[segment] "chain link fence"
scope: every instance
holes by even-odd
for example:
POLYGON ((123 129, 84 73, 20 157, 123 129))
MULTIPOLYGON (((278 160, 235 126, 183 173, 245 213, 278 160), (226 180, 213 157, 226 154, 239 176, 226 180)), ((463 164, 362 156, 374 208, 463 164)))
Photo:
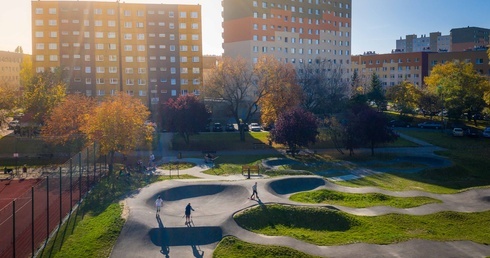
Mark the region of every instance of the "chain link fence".
POLYGON ((0 257, 34 257, 37 252, 42 249, 50 235, 61 225, 63 221, 96 183, 107 173, 108 168, 105 156, 99 155, 98 146, 93 144, 75 155, 59 167, 45 170, 42 174, 42 179, 28 191, 17 197, 0 211, 0 244, 0 257))

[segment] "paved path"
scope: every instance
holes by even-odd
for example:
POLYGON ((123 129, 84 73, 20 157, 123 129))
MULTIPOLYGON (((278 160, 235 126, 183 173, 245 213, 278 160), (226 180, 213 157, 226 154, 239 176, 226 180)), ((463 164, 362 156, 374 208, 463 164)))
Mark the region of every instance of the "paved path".
MULTIPOLYGON (((474 189, 457 194, 445 195, 435 194, 418 191, 393 192, 372 187, 352 188, 332 184, 320 177, 314 176, 267 178, 256 177, 251 180, 244 180, 245 176, 237 175, 225 177, 201 173, 211 167, 200 158, 185 158, 182 160, 197 163, 194 168, 179 171, 180 174, 189 174, 201 178, 190 180, 175 180, 156 183, 142 189, 125 200, 125 204, 129 211, 129 216, 111 255, 113 257, 211 257, 214 249, 223 236, 232 235, 251 243, 287 246, 303 252, 326 257, 477 257, 490 256, 490 246, 478 244, 468 241, 438 242, 418 239, 391 245, 378 245, 362 243, 338 246, 316 246, 288 237, 271 237, 253 233, 238 226, 232 217, 235 212, 255 205, 277 203, 304 205, 290 201, 289 196, 295 192, 325 188, 338 191, 358 193, 377 192, 395 196, 427 196, 441 200, 440 204, 432 204, 406 209, 400 209, 381 206, 359 209, 340 206, 328 206, 348 213, 365 216, 375 216, 391 213, 400 213, 414 215, 421 215, 444 211, 476 212, 490 210, 490 189, 474 189), (193 225, 184 225, 183 211, 188 202, 196 210, 192 213, 193 225), (258 191, 261 203, 246 198, 251 194, 251 187, 254 182, 259 182, 258 191), (156 216, 154 201, 159 194, 163 197, 164 203, 160 216, 156 216)), ((177 156, 171 155, 161 159, 167 161, 173 160, 177 156)), ((157 173, 168 174, 169 171, 157 170, 157 173)), ((429 151, 430 146, 420 148, 429 151)), ((308 205, 312 206, 326 206, 324 205, 308 205)))

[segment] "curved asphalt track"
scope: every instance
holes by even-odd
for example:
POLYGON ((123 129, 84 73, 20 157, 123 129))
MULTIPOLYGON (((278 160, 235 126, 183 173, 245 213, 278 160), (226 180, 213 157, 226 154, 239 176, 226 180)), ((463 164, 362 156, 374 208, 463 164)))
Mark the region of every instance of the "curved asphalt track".
MULTIPOLYGON (((406 209, 379 206, 359 209, 335 205, 327 206, 352 214, 366 216, 376 216, 391 213, 398 213, 414 215, 422 215, 443 211, 476 212, 490 210, 490 189, 475 189, 456 194, 441 195, 418 191, 392 192, 372 187, 352 188, 336 185, 316 176, 287 177, 268 179, 243 180, 243 176, 222 177, 203 174, 199 172, 208 168, 200 159, 186 159, 199 165, 179 173, 190 174, 203 178, 194 180, 177 180, 158 182, 142 189, 125 200, 125 204, 129 211, 129 215, 110 257, 211 257, 214 249, 223 236, 232 235, 244 241, 260 244, 287 246, 309 254, 327 257, 479 257, 490 256, 490 246, 467 241, 442 242, 417 239, 395 244, 381 245, 359 243, 339 246, 317 246, 288 237, 275 237, 256 234, 239 227, 233 219, 233 213, 255 205, 277 203, 303 205, 289 200, 290 195, 297 192, 323 188, 338 191, 357 193, 377 192, 400 197, 425 196, 441 200, 442 203, 432 204, 406 209), (192 214, 193 223, 185 226, 184 209, 189 202, 195 210, 192 214), (162 196, 164 203, 160 216, 156 216, 154 201, 158 195, 162 196), (249 199, 253 182, 258 182, 259 203, 249 199)), ((169 171, 157 171, 162 174, 169 171)), ((324 205, 307 205, 311 206, 326 206, 324 205)))

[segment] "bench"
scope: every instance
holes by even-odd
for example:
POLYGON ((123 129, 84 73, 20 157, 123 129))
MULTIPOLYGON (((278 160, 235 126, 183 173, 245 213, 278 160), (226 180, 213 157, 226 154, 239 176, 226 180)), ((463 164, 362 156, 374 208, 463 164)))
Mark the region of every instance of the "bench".
POLYGON ((243 165, 242 168, 242 175, 244 175, 244 173, 247 173, 247 178, 250 179, 250 175, 255 172, 256 172, 258 176, 260 173, 260 169, 258 165, 243 165))
POLYGON ((202 151, 202 152, 204 155, 204 159, 205 163, 211 162, 212 164, 218 157, 214 154, 216 154, 216 151, 202 151))

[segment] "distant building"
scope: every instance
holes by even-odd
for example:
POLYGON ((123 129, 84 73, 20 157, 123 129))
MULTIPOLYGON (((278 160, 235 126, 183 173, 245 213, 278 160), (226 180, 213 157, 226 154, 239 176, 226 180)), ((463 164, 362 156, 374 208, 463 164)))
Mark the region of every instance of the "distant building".
POLYGON ((429 53, 428 58, 429 70, 431 70, 435 65, 439 64, 443 64, 447 62, 458 61, 460 62, 471 63, 473 64, 475 70, 479 72, 480 74, 490 76, 490 67, 489 60, 486 49, 481 48, 483 49, 471 51, 452 52, 444 53, 429 53))
POLYGON ((451 29, 451 38, 452 50, 456 52, 461 51, 470 50, 484 46, 487 46, 489 44, 490 29, 475 27, 465 27, 463 28, 457 28, 451 29))
POLYGON ((0 84, 6 84, 10 85, 20 90, 21 87, 20 82, 20 77, 21 65, 25 54, 5 51, 0 51, 0 84))
POLYGON ((149 106, 155 106, 169 98, 192 93, 199 95, 199 88, 202 83, 202 52, 201 5, 132 4, 118 1, 105 2, 84 1, 32 1, 32 15, 33 67, 37 73, 58 67, 66 70, 69 93, 80 93, 89 96, 103 97, 122 91, 136 97, 149 106))
POLYGON ((404 52, 408 53, 413 52, 420 52, 424 51, 429 52, 457 52, 469 50, 486 46, 490 43, 490 29, 475 27, 465 27, 463 28, 455 28, 450 30, 450 35, 443 35, 439 32, 431 32, 429 36, 423 35, 419 37, 414 34, 405 36, 405 40, 400 37, 400 40, 396 40, 396 48, 391 53, 397 53, 404 52))
POLYGON ((223 10, 223 20, 224 56, 236 57, 240 56, 252 63, 256 63, 260 55, 274 55, 279 61, 296 65, 303 62, 310 62, 318 58, 330 61, 341 66, 341 72, 345 74, 345 79, 349 78, 351 46, 351 25, 352 9, 351 0, 326 1, 322 0, 273 0, 269 1, 243 0, 222 0, 223 10))
POLYGON ((393 50, 392 53, 397 53, 404 52, 408 53, 415 52, 446 52, 451 51, 450 36, 446 35, 442 36, 440 32, 431 32, 428 37, 425 35, 418 36, 414 34, 410 35, 406 35, 405 39, 400 38, 399 40, 396 40, 396 49, 393 50))
POLYGON ((368 54, 352 56, 352 71, 357 70, 358 75, 363 83, 368 83, 373 73, 377 74, 382 82, 384 88, 385 88, 399 84, 404 81, 408 81, 419 87, 423 86, 423 78, 428 75, 428 52, 399 53, 381 54, 376 54, 373 52, 366 53, 368 54))

